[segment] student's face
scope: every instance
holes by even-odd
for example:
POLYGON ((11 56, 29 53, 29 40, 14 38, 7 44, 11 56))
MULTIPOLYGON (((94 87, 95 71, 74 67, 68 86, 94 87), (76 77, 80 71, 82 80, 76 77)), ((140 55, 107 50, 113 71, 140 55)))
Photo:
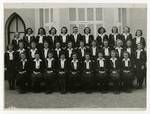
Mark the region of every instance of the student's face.
POLYGON ((128 27, 124 27, 124 31, 125 33, 129 33, 129 31, 128 27))
POLYGON ((48 55, 48 58, 52 58, 53 56, 52 52, 51 54, 50 52, 48 55))
POLYGON ((92 42, 92 46, 96 46, 96 42, 92 42))
POLYGON ((63 55, 65 54, 61 55, 60 59, 61 57, 61 59, 65 59, 65 55, 63 55))
POLYGON ((19 36, 19 33, 15 33, 15 38, 19 38, 20 34, 19 36))
POLYGON ((24 48, 24 44, 21 42, 20 41, 19 46, 20 48, 24 48))
POLYGON ((40 58, 39 54, 35 54, 35 59, 40 59, 40 58))
POLYGON ((108 47, 108 41, 104 41, 104 46, 107 47, 108 47))
POLYGON ((137 36, 141 36, 142 32, 141 34, 141 31, 137 31, 137 36))
POLYGON ((72 43, 68 43, 68 48, 72 48, 72 43))
POLYGON ((22 54, 20 55, 21 59, 25 59, 26 58, 25 54, 22 54))
POLYGON ((55 29, 51 29, 51 34, 55 35, 54 34, 56 33, 55 29))
POLYGON ((128 57, 128 53, 124 53, 123 55, 126 60, 128 57))
POLYGON ((39 32, 42 36, 44 33, 43 29, 40 29, 39 32))
POLYGON ((27 33, 30 34, 28 35, 32 34, 32 30, 30 29, 29 28, 27 33))
POLYGON ((120 47, 122 45, 122 41, 121 40, 117 40, 117 46, 120 47))
POLYGON ((115 57, 116 55, 116 54, 113 50, 111 53, 111 57, 115 57))
POLYGON ((31 43, 31 48, 36 48, 36 44, 35 43, 31 43))
POLYGON ((46 41, 44 44, 45 49, 46 47, 47 49, 49 45, 46 41))
POLYGON ((103 28, 101 29, 100 30, 101 35, 103 32, 104 34, 104 29, 103 28))
POLYGON ((90 60, 90 56, 88 55, 86 55, 85 58, 86 60, 90 60))
POLYGON ((103 58, 103 54, 102 53, 98 53, 98 57, 101 58, 103 58))
POLYGON ((142 45, 141 44, 137 44, 137 48, 140 49, 142 49, 142 45))
POLYGON ((73 28, 73 33, 78 33, 78 28, 73 28))
POLYGON ((127 47, 131 47, 132 43, 131 41, 127 41, 126 45, 127 43, 127 47))
POLYGON ((13 50, 13 46, 11 45, 9 45, 8 48, 9 50, 13 50))
POLYGON ((84 47, 84 42, 80 42, 80 47, 84 47))
POLYGON ((115 27, 113 27, 112 30, 113 33, 117 33, 117 28, 115 27))
POLYGON ((64 28, 62 28, 62 34, 66 34, 66 29, 64 28))
POLYGON ((60 48, 60 43, 56 43, 56 48, 60 48))
POLYGON ((73 60, 76 60, 77 59, 77 55, 75 54, 72 55, 73 60))
POLYGON ((85 28, 85 34, 89 34, 90 33, 90 29, 89 28, 85 28))

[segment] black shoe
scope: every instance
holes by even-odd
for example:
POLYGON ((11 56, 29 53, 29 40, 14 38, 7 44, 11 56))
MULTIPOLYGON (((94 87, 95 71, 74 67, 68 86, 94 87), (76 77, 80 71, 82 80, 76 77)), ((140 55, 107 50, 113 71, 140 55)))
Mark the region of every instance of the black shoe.
POLYGON ((51 92, 53 91, 48 90, 44 93, 49 94, 53 93, 51 92))

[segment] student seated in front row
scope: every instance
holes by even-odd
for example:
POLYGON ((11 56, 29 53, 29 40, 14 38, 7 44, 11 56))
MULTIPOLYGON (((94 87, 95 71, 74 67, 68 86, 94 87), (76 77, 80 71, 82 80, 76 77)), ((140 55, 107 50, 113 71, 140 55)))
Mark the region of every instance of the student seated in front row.
POLYGON ((121 93, 120 92, 120 67, 121 67, 119 59, 116 57, 116 52, 117 51, 113 50, 111 52, 110 65, 109 63, 110 69, 109 67, 110 73, 110 77, 111 81, 113 84, 113 90, 115 94, 121 93))
POLYGON ((103 52, 98 52, 98 57, 96 63, 96 83, 99 84, 100 84, 99 89, 99 90, 103 91, 101 92, 103 93, 107 92, 108 87, 107 89, 108 85, 108 68, 107 61, 108 60, 104 59, 103 54, 103 52))
POLYGON ((53 86, 55 81, 56 71, 56 61, 53 56, 53 53, 50 51, 48 54, 48 58, 46 59, 45 68, 44 78, 45 86, 46 92, 45 90, 46 94, 54 92, 53 91, 53 86))
POLYGON ((77 59, 77 53, 74 52, 72 55, 72 59, 69 65, 69 87, 71 88, 69 88, 71 92, 75 93, 76 92, 80 89, 78 88, 80 83, 80 79, 81 65, 80 61, 77 59))
POLYGON ((44 64, 42 60, 41 58, 40 60, 40 54, 38 53, 35 54, 35 59, 33 60, 32 67, 32 72, 31 77, 32 75, 31 79, 32 77, 32 83, 33 91, 36 92, 36 93, 41 91, 41 86, 40 85, 43 79, 43 73, 42 75, 43 72, 44 64))
POLYGON ((91 93, 92 92, 93 78, 93 70, 94 70, 93 66, 93 62, 90 58, 90 54, 88 53, 86 53, 85 56, 85 60, 82 65, 83 65, 82 68, 82 79, 81 77, 82 80, 83 88, 86 93, 91 93))
POLYGON ((126 50, 123 54, 123 58, 124 57, 122 61, 122 71, 121 78, 123 82, 123 87, 124 91, 130 93, 132 88, 132 84, 134 79, 133 71, 134 67, 132 60, 129 58, 129 54, 126 50))
POLYGON ((68 63, 65 57, 65 54, 63 53, 61 53, 60 58, 58 61, 58 65, 57 69, 58 75, 58 80, 59 88, 61 93, 64 94, 66 93, 66 81, 68 70, 68 63))
POLYGON ((17 63, 17 75, 16 80, 18 84, 19 88, 19 93, 26 93, 27 89, 26 84, 28 81, 30 74, 29 76, 30 71, 29 73, 30 67, 28 59, 27 61, 26 54, 25 53, 21 53, 20 56, 21 60, 17 63))

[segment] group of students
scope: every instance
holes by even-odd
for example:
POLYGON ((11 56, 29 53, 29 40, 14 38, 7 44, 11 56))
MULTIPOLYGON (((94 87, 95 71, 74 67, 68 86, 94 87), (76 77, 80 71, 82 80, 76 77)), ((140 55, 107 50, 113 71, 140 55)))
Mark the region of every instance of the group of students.
POLYGON ((145 40, 142 36, 142 30, 138 29, 135 34, 135 37, 133 37, 128 26, 124 26, 122 35, 118 33, 118 29, 116 26, 112 27, 112 34, 107 35, 104 27, 100 27, 98 30, 98 35, 95 39, 91 33, 91 29, 87 26, 84 30, 84 35, 78 33, 78 27, 74 25, 72 34, 68 34, 66 26, 61 28, 61 34, 57 36, 57 30, 53 27, 49 30, 49 35, 46 35, 45 29, 41 27, 38 31, 38 36, 34 37, 32 28, 28 28, 24 37, 21 40, 19 33, 15 33, 14 38, 10 44, 8 45, 8 49, 5 53, 5 72, 7 79, 9 83, 9 89, 14 90, 17 86, 20 93, 25 93, 30 90, 30 91, 37 92, 45 91, 47 93, 52 93, 55 89, 54 85, 58 86, 60 92, 63 94, 69 91, 72 92, 77 92, 80 90, 90 93, 96 88, 103 93, 107 92, 109 87, 116 93, 120 93, 120 91, 131 92, 133 88, 133 82, 136 77, 137 82, 136 84, 137 88, 142 88, 143 82, 146 77, 146 61, 145 40), (40 88, 44 83, 44 90, 40 88))

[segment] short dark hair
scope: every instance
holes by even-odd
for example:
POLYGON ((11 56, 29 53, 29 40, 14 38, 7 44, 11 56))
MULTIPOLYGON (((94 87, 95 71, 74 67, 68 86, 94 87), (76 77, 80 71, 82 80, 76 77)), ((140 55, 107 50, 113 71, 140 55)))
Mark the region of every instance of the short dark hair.
POLYGON ((62 29, 66 29, 66 34, 68 31, 68 30, 66 26, 64 26, 61 28, 61 32, 62 34, 62 29))
POLYGON ((46 34, 46 32, 44 28, 42 27, 41 26, 38 30, 38 35, 41 28, 42 29, 44 33, 45 36, 46 34))
POLYGON ((85 34, 85 30, 88 28, 89 29, 89 33, 91 33, 91 28, 90 27, 86 27, 84 28, 84 32, 85 34))
POLYGON ((104 27, 100 27, 99 29, 98 27, 98 32, 100 35, 101 31, 100 33, 101 29, 103 29, 105 34, 106 30, 104 27))
POLYGON ((137 36, 137 32, 140 31, 141 33, 141 37, 143 35, 143 31, 141 29, 137 29, 135 33, 135 36, 137 36))
POLYGON ((49 33, 50 35, 53 28, 55 31, 55 35, 57 32, 57 31, 55 27, 51 27, 50 31, 49 29, 49 33))
POLYGON ((30 31, 31 29, 31 33, 33 33, 33 31, 31 27, 30 27, 26 29, 25 33, 27 34, 29 29, 30 31))
POLYGON ((118 33, 118 27, 117 26, 113 26, 111 30, 113 34, 113 28, 116 28, 116 32, 118 33))

